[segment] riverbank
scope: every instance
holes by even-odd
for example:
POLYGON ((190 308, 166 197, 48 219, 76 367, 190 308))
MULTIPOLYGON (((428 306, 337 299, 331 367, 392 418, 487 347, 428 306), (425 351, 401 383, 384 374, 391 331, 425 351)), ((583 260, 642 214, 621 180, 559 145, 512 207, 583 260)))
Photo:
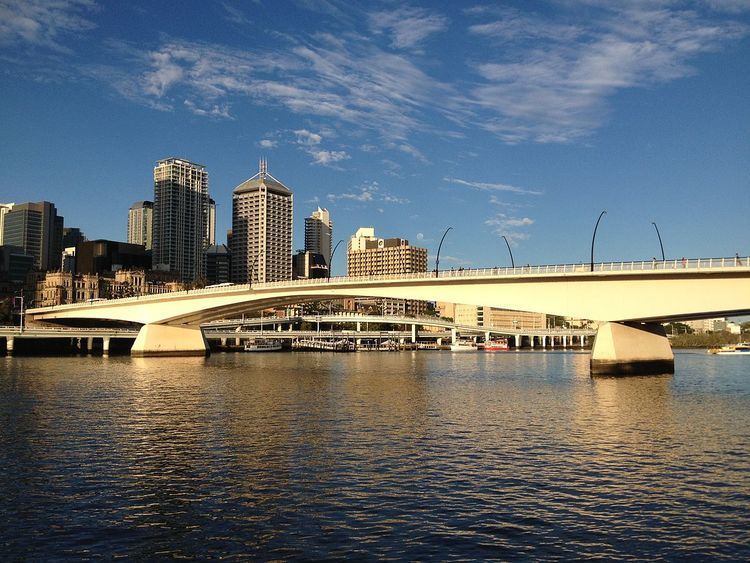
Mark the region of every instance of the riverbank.
POLYGON ((711 348, 734 344, 738 343, 744 339, 750 339, 750 335, 746 334, 742 335, 737 335, 721 332, 718 333, 679 334, 669 338, 672 348, 678 349, 691 348, 711 348))

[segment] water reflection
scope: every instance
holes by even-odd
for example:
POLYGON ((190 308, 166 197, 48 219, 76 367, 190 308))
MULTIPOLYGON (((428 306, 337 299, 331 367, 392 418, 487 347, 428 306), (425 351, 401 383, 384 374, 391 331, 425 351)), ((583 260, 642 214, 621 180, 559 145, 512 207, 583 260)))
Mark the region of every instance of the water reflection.
POLYGON ((676 377, 590 379, 587 354, 554 351, 549 353, 457 354, 419 352, 355 354, 216 354, 209 358, 11 358, 0 365, 0 509, 7 518, 0 539, 9 558, 44 558, 51 554, 204 557, 242 555, 257 558, 475 558, 622 557, 635 554, 652 557, 739 558, 745 548, 749 519, 750 384, 742 373, 716 371, 706 378, 703 357, 679 357, 676 377))

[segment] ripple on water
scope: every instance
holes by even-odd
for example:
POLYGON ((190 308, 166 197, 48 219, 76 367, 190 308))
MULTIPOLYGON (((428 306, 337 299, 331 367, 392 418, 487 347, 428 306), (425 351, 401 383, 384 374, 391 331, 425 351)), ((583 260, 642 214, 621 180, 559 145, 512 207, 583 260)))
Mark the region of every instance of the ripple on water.
POLYGON ((6 558, 90 557, 100 555, 151 557, 360 558, 432 559, 647 558, 740 559, 750 557, 750 382, 741 364, 718 363, 706 355, 677 354, 674 377, 589 379, 587 354, 561 353, 462 355, 423 352, 384 354, 217 354, 208 359, 7 358, 0 366, 0 546, 6 558))

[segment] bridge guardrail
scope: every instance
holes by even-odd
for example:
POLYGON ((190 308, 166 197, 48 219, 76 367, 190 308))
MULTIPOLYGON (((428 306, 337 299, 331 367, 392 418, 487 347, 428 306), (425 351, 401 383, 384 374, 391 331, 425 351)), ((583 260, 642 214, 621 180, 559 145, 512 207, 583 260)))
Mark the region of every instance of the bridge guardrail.
MULTIPOLYGON (((563 264, 508 267, 444 270, 439 271, 439 278, 507 277, 599 273, 634 272, 648 272, 718 270, 738 268, 750 268, 750 256, 732 257, 660 260, 605 262, 594 263, 593 273, 589 263, 563 264)), ((119 304, 168 298, 209 294, 242 292, 254 289, 269 289, 293 286, 325 285, 329 283, 400 280, 419 280, 435 278, 437 274, 433 271, 398 274, 388 274, 357 276, 340 276, 328 278, 321 278, 211 287, 167 293, 84 302, 54 306, 58 310, 65 310, 73 308, 107 306, 115 302, 119 304)))

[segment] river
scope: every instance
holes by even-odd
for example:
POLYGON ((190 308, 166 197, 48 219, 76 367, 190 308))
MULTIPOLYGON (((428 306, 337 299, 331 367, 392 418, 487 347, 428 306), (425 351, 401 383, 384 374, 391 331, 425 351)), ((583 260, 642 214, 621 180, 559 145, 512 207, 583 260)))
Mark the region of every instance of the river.
POLYGON ((677 352, 675 376, 590 378, 586 352, 449 353, 451 352, 219 354, 206 358, 137 359, 128 357, 0 357, 0 550, 5 560, 127 556, 143 559, 163 557, 248 557, 256 559, 518 559, 591 558, 746 559, 750 558, 750 360, 691 351, 677 352))

